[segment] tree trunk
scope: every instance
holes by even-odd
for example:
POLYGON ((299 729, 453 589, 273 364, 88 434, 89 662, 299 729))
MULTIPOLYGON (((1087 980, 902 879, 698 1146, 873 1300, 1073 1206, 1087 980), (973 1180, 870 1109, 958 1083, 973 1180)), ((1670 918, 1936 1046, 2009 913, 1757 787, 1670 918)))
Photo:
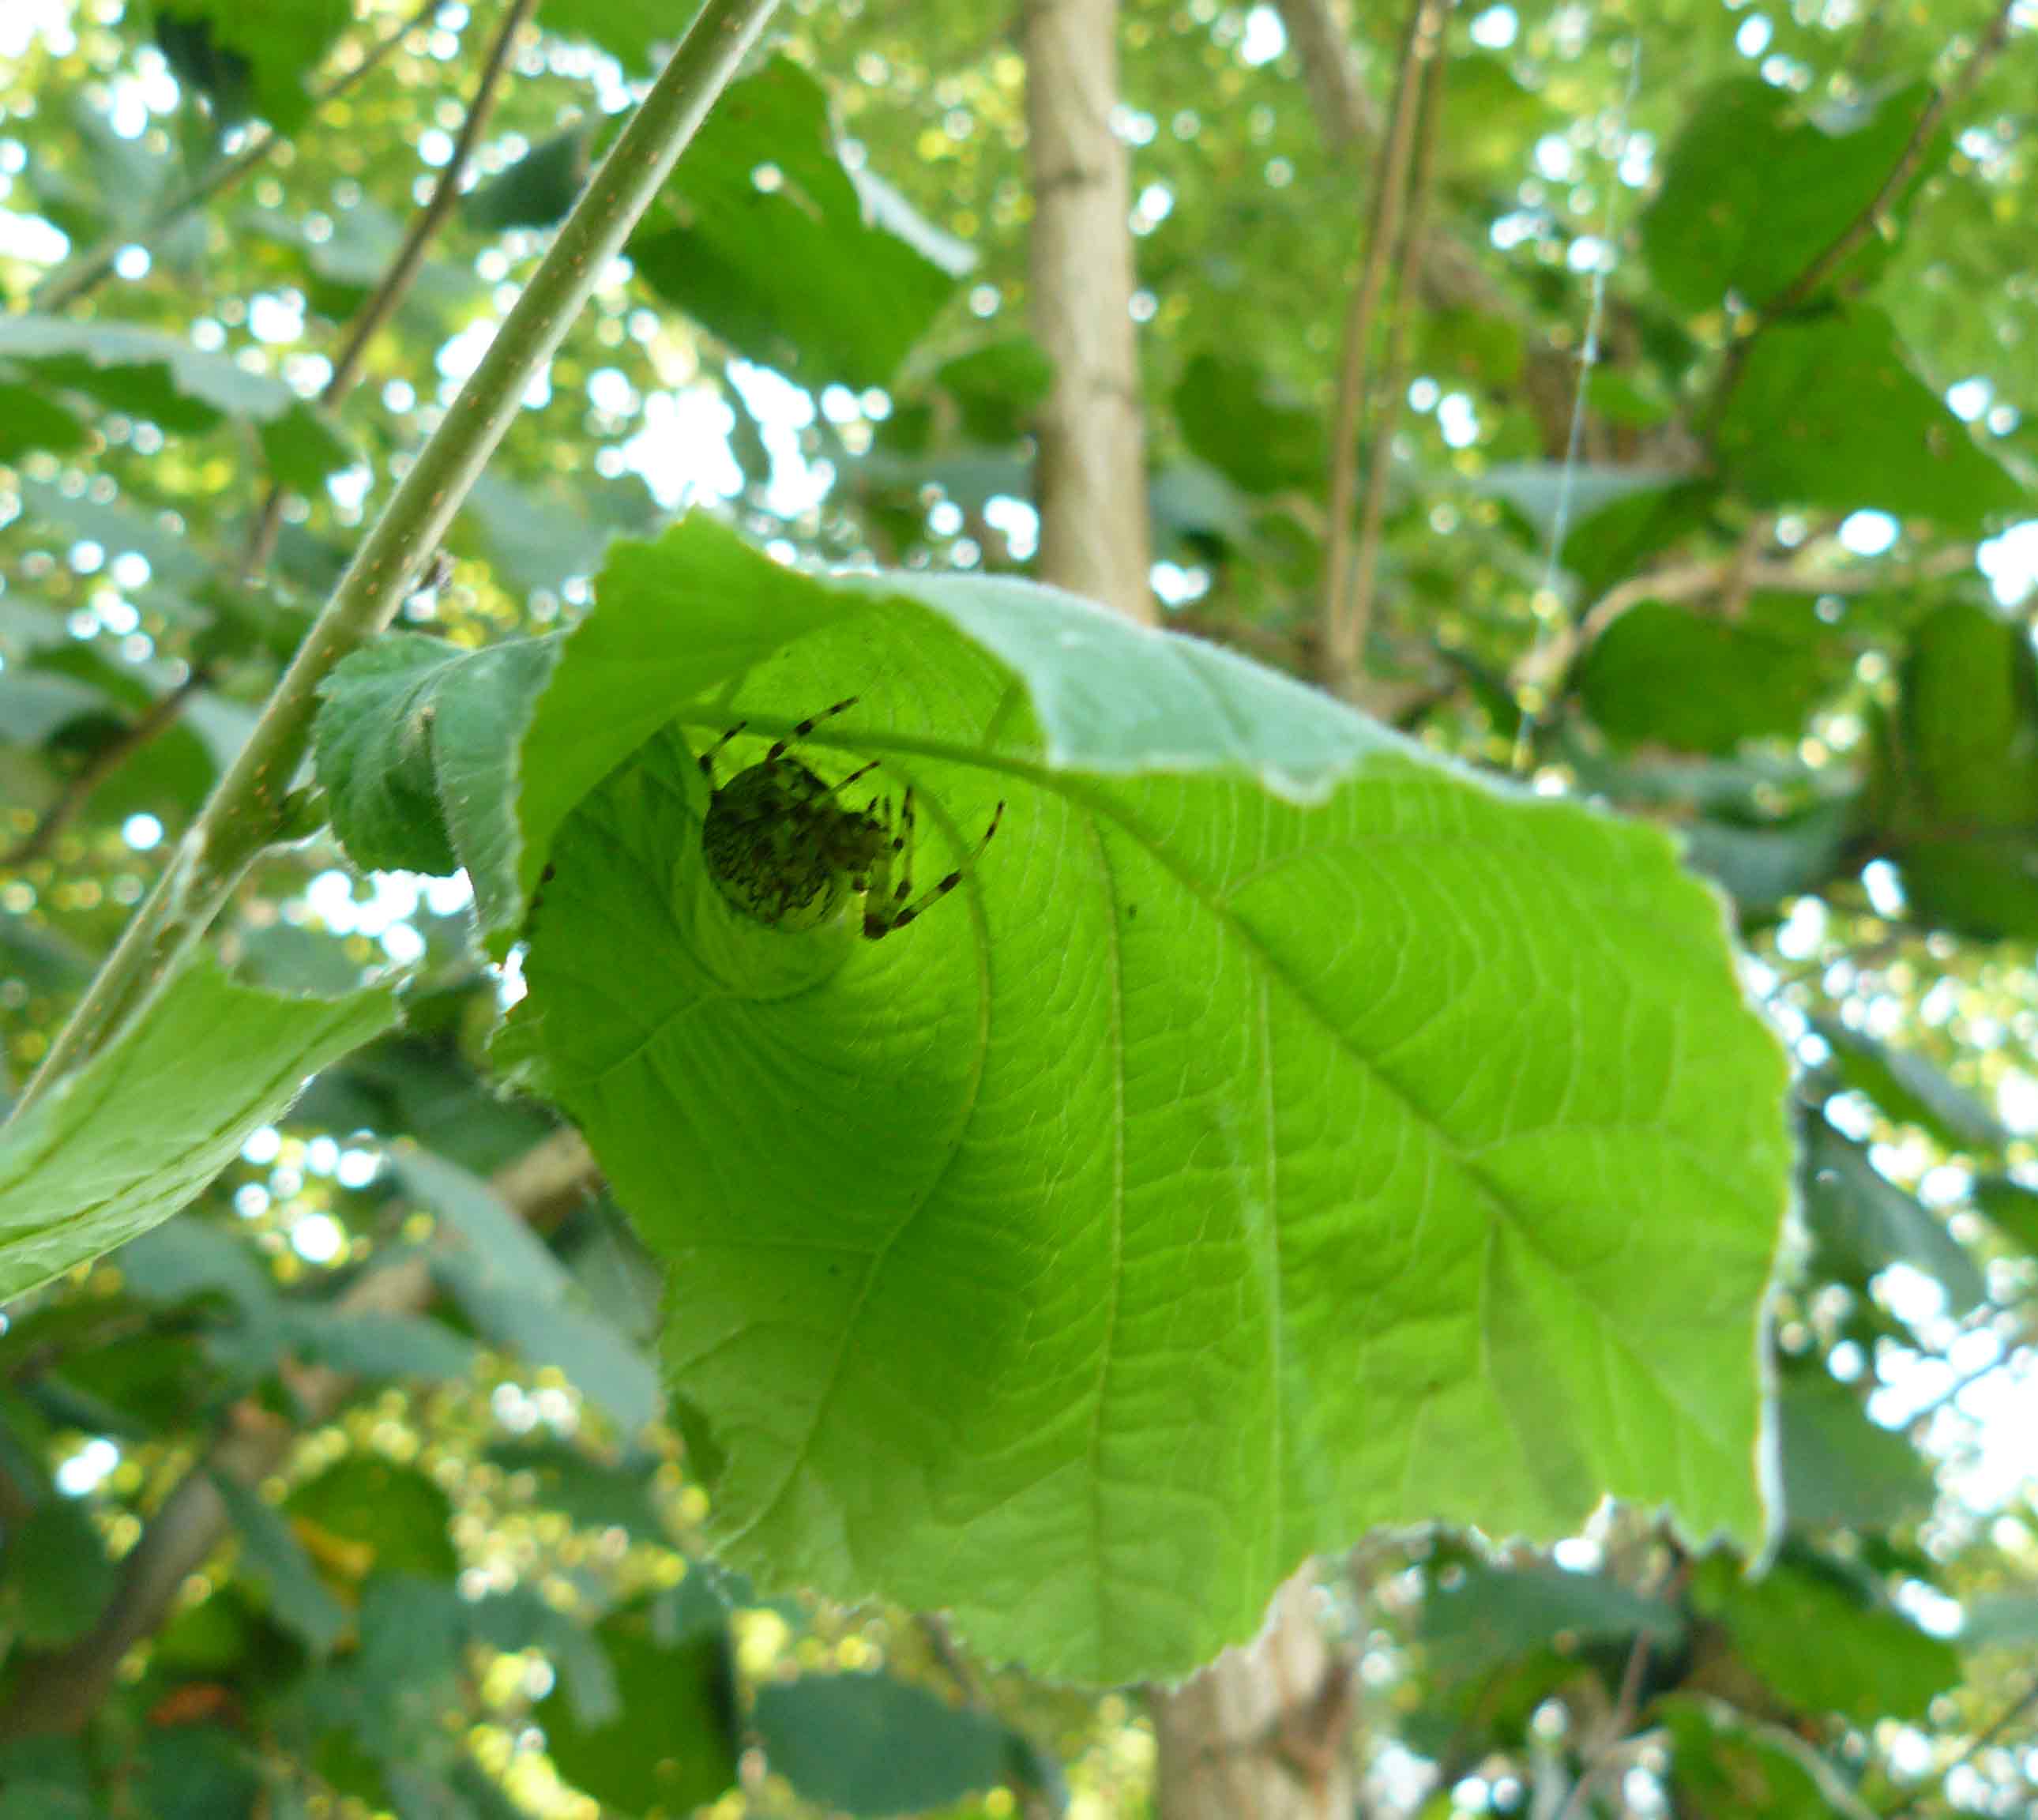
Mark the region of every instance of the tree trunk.
POLYGON ((1349 1742, 1352 1712, 1350 1665, 1331 1650, 1313 1611, 1312 1575, 1306 1568, 1279 1588, 1262 1634, 1248 1645, 1227 1651, 1177 1689, 1155 1695, 1150 1704, 1159 1750, 1156 1810, 1164 1820, 1349 1820, 1355 1808, 1355 1781, 1349 1742))
POLYGON ((1055 380, 1038 418, 1036 496, 1041 519, 1040 570, 1043 578, 1150 624, 1150 552, 1142 422, 1131 305, 1134 286, 1128 156, 1110 127, 1117 81, 1116 0, 1025 0, 1025 22, 1029 165, 1034 206, 1030 245, 1031 311, 1035 336, 1054 364, 1055 380))
MULTIPOLYGON (((1152 624, 1148 518, 1132 303, 1134 275, 1128 157, 1109 125, 1117 82, 1116 0, 1026 0, 1025 28, 1030 176, 1035 207, 1029 255, 1034 333, 1055 367, 1054 384, 1038 421, 1040 577, 1152 624)), ((1150 1702, 1159 1748, 1157 1810, 1165 1820, 1347 1820, 1353 1810, 1348 1667, 1334 1658, 1314 1617, 1305 1572, 1280 1590, 1263 1636, 1150 1702)))

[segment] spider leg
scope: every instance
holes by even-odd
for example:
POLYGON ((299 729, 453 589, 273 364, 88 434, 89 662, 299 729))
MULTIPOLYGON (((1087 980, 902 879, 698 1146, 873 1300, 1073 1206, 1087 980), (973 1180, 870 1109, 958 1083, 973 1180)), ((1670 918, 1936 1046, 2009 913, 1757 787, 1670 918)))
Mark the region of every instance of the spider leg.
POLYGON ((821 723, 841 714, 856 705, 860 698, 853 696, 839 700, 821 711, 797 723, 787 735, 774 744, 767 753, 765 762, 771 762, 782 757, 791 745, 809 737, 821 723))
POLYGON ((828 787, 827 794, 832 795, 839 792, 877 768, 881 761, 873 759, 855 771, 828 787))
POLYGON ((902 813, 903 840, 895 840, 895 849, 904 845, 907 863, 902 866, 900 882, 892 901, 901 906, 887 917, 881 912, 882 927, 873 929, 873 913, 866 908, 865 933, 873 938, 907 925, 960 884, 968 868, 979 859, 998 831, 1006 806, 1002 799, 995 805, 989 825, 972 850, 947 874, 911 903, 903 901, 910 894, 910 842, 912 824, 910 790, 902 813))
MULTIPOLYGON (((911 894, 911 851, 914 824, 913 793, 909 787, 903 798, 900 821, 887 848, 870 868, 866 897, 863 932, 867 939, 879 939, 896 924, 894 912, 911 894), (892 882, 895 866, 899 880, 895 887, 892 882)), ((885 813, 888 821, 888 798, 885 804, 885 813)))
POLYGON ((698 756, 697 761, 712 791, 714 787, 713 756, 742 733, 747 725, 747 722, 739 722, 723 733, 713 745, 703 749, 698 756))

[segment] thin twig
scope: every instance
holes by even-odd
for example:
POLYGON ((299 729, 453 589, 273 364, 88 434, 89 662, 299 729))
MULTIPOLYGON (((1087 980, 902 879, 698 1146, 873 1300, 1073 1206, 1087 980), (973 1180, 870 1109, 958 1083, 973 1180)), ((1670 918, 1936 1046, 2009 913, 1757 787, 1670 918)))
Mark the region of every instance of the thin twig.
POLYGON ((251 733, 14 1104, 17 1118, 100 1047, 116 1026, 163 985, 175 961, 204 933, 242 874, 287 826, 286 804, 308 748, 321 683, 341 660, 381 632, 443 536, 542 370, 763 28, 777 0, 709 0, 595 173, 476 367, 406 473, 297 651, 251 733))
POLYGON ((1963 105, 1991 63, 2004 50, 2017 0, 2005 0, 1972 53, 1948 85, 1935 92, 1922 110, 1909 137, 1874 195, 1780 292, 1763 305, 1752 325, 1729 347, 1707 414, 1708 430, 1717 430, 1729 396, 1737 386, 1752 347, 1767 329, 1803 308, 1873 233, 1888 208, 1914 176, 1941 123, 1949 112, 1963 105))
POLYGON ((1810 593, 1846 596, 1896 591, 1964 572, 1972 567, 1974 547, 1964 545, 1938 552, 1915 563, 1889 569, 1864 565, 1836 572, 1801 563, 1760 559, 1741 567, 1733 557, 1669 567, 1632 577, 1602 594, 1574 626, 1550 638, 1530 654, 1533 666, 1525 665, 1517 677, 1517 688, 1536 687, 1546 697, 1554 696, 1558 682, 1584 651, 1625 613, 1645 601, 1672 604, 1702 600, 1729 591, 1738 580, 1752 593, 1810 593))
MULTIPOLYGON (((2038 1678, 2034 1678, 2020 1696, 1972 1740, 1966 1748, 1934 1779, 1942 1790, 1945 1779, 1955 1770, 1970 1763, 2027 1712, 2038 1706, 2038 1678)), ((1885 1811, 1881 1820, 1905 1820, 1919 1809, 1932 1789, 1922 1785, 1896 1806, 1885 1811)))
MULTIPOLYGON (((511 0, 489 51, 450 157, 424 206, 415 214, 400 247, 379 282, 354 316, 316 404, 321 411, 332 412, 358 380, 369 345, 398 309, 421 271, 429 246, 459 201, 462 181, 498 97, 521 30, 542 0, 511 0)), ((273 553, 282 519, 285 488, 272 483, 257 514, 248 540, 243 574, 250 578, 263 572, 273 553)))
MULTIPOLYGON (((1614 1706, 1604 1727, 1605 1743, 1568 1788, 1553 1820, 1566 1820, 1589 1786, 1599 1778, 1634 1726, 1639 1715, 1641 1689, 1652 1653, 1650 1633, 1638 1629, 1626 1662, 1614 1706)), ((1691 1558, 1680 1553, 1661 1596, 1666 1604, 1677 1606, 1691 1570, 1691 1558)))
POLYGON ((1326 148, 1334 153, 1376 133, 1378 125, 1351 48, 1350 22, 1341 0, 1275 0, 1288 40, 1294 50, 1326 148))
MULTIPOLYGON (((265 161, 286 137, 265 127, 253 132, 249 142, 237 153, 219 161, 137 229, 116 233, 46 276, 31 292, 28 308, 38 313, 55 313, 97 288, 112 272, 119 254, 130 245, 150 245, 191 210, 222 193, 265 161)), ((403 24, 373 44, 356 65, 335 75, 312 95, 311 107, 313 114, 346 94, 379 65, 410 32, 430 17, 443 0, 425 0, 403 24)))
POLYGON ((1358 439, 1373 324, 1398 235, 1412 159, 1420 65, 1436 45, 1441 0, 1412 0, 1406 20, 1388 135, 1379 155, 1360 276, 1348 298, 1343 325, 1332 442, 1328 537, 1322 586, 1321 654, 1326 685, 1341 696, 1347 692, 1358 668, 1358 653, 1350 641, 1351 619, 1347 606, 1358 439))
POLYGON ((1347 693, 1356 690, 1373 618, 1387 489, 1405 387, 1408 332, 1414 311, 1414 289, 1409 275, 1421 267, 1427 209, 1443 97, 1445 60, 1440 45, 1433 41, 1426 58, 1418 104, 1417 137, 1402 245, 1396 264, 1396 276, 1369 456, 1347 635, 1357 669, 1346 681, 1347 693))
POLYGON ((15 869, 44 856, 101 784, 132 756, 169 730, 209 677, 202 665, 194 668, 181 683, 154 700, 129 723, 96 749, 70 778, 26 836, 0 855, 0 866, 15 869))
POLYGON ((2025 1344, 2021 1339, 1991 1335, 1998 1341, 1998 1350, 1991 1359, 1957 1374, 1946 1388, 1912 1411, 1904 1419, 1904 1426, 1911 1428, 1956 1401, 1964 1392, 1983 1380, 2013 1365, 2025 1344))

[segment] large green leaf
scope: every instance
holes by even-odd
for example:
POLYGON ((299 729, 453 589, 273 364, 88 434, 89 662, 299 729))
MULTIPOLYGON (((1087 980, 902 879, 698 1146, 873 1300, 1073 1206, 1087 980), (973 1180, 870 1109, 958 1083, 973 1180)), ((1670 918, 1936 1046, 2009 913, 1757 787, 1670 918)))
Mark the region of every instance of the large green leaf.
POLYGON ((352 13, 347 0, 274 0, 256 6, 244 0, 155 0, 151 9, 158 40, 180 76, 208 91, 221 119, 230 123, 255 111, 283 134, 293 132, 310 113, 313 101, 308 83, 334 39, 348 24, 352 13))
POLYGON ((1873 1166, 1866 1149, 1837 1132, 1821 1114, 1809 1110, 1801 1120, 1801 1190, 1805 1218, 1817 1244, 1812 1268, 1823 1276, 1863 1288, 1873 1274, 1892 1262, 1907 1263, 1941 1283, 1953 1310, 1963 1313, 1981 1302, 1986 1291, 1979 1267, 1943 1223, 1910 1193, 1888 1181, 1873 1166))
POLYGON ((1938 609, 1918 625, 1900 673, 1900 699, 1877 750, 1874 794, 1888 847, 1897 862, 1913 913, 1920 919, 1985 938, 2038 933, 2038 658, 2023 627, 1969 603, 1951 602, 1938 609))
MULTIPOLYGON (((1778 294, 1876 200, 1932 97, 1928 85, 1917 83, 1851 108, 1803 116, 1794 94, 1749 74, 1720 83, 1702 98, 1667 154, 1661 188, 1641 225, 1651 273, 1665 295, 1694 313, 1722 308, 1731 292, 1744 308, 1760 309, 1778 294)), ((1944 158, 1947 142, 1943 132, 1933 141, 1933 161, 1913 172, 1912 186, 1944 158)), ((1868 247, 1879 251, 1884 243, 1871 235, 1868 247)))
POLYGON ((1746 738, 1796 736, 1820 699, 1849 679, 1850 655, 1818 618, 1810 598, 1758 595, 1732 620, 1645 600, 1616 618, 1592 644, 1579 669, 1578 686, 1592 719, 1616 739, 1727 753, 1746 738))
POLYGON ((1667 1732, 1673 1757, 1672 1784, 1676 1812, 1683 1820, 1869 1820, 1870 1811, 1848 1792, 1841 1778, 1808 1744, 1786 1731, 1751 1722, 1722 1704, 1679 1695, 1659 1704, 1655 1713, 1667 1732))
POLYGON ((1966 427, 1906 365, 1890 320, 1878 310, 1858 305, 1814 320, 1782 322, 1768 328, 1755 342, 1718 428, 1715 446, 1730 481, 1759 504, 1824 506, 1846 512, 1869 507, 1931 519, 1949 531, 1978 529, 1991 513, 2013 511, 2029 503, 2026 491, 1973 439, 1966 427))
POLYGON ((19 1294, 126 1241, 178 1211, 229 1162, 252 1130, 281 1116, 309 1074, 391 1026, 397 1014, 392 993, 373 990, 332 1000, 286 998, 239 985, 207 957, 189 965, 92 1060, 0 1133, 0 1301, 19 1294))
POLYGON ((952 1706, 929 1691, 881 1674, 809 1674, 760 1689, 752 1717, 771 1770, 786 1777, 802 1798, 835 1811, 860 1817, 922 1813, 1004 1782, 1020 1746, 1009 1729, 989 1712, 952 1706))
POLYGON ((330 790, 332 820, 358 865, 447 874, 464 864, 484 910, 510 902, 516 888, 507 828, 490 808, 501 799, 489 776, 521 736, 530 703, 555 654, 551 643, 514 639, 471 651, 420 634, 386 635, 352 656, 324 686, 331 706, 316 723, 317 763, 330 790))
POLYGON ((1188 361, 1172 396, 1176 420, 1191 449, 1246 492, 1261 495, 1294 488, 1314 495, 1321 490, 1327 438, 1321 415, 1300 401, 1281 396, 1261 368, 1250 358, 1207 351, 1188 361))
POLYGON ((1009 582, 801 576, 699 520, 650 545, 619 545, 540 705, 521 756, 521 874, 550 868, 505 1049, 574 1113, 670 1280, 666 1352, 697 1462, 726 1460, 714 1495, 722 1545, 763 1579, 947 1607, 988 1651, 1100 1681, 1184 1669, 1252 1629, 1274 1585, 1303 1556, 1377 1523, 1448 1519, 1559 1534, 1605 1492, 1676 1508, 1692 1530, 1757 1534, 1756 1321, 1787 1194, 1781 1056, 1736 989, 1718 905, 1653 830, 1490 788, 1315 694, 1213 647, 1140 630, 1064 595, 1009 582), (823 774, 878 760, 873 795, 916 791, 921 883, 941 878, 1003 801, 1003 826, 953 895, 881 943, 841 923, 797 937, 728 909, 702 865, 700 749, 740 719, 750 730, 720 756, 725 781, 805 717, 857 694, 802 749, 823 774))
POLYGON ((53 382, 89 392, 109 408, 156 422, 166 429, 203 430, 228 415, 267 423, 302 407, 297 394, 282 381, 249 371, 225 354, 203 351, 178 336, 120 322, 81 321, 28 314, 0 317, 0 356, 40 370, 53 382))
POLYGON ((25 1645, 49 1645, 67 1642, 92 1629, 118 1585, 118 1575, 88 1509, 70 1498, 51 1496, 12 1523, 0 1554, 0 1627, 25 1645))
POLYGON ((1741 1563, 1721 1555, 1700 1564, 1690 1583, 1688 1595, 1694 1611, 1726 1627, 1734 1652, 1768 1689, 1798 1711, 1835 1712, 1862 1726, 1883 1717, 1920 1718, 1934 1697, 1960 1679, 1959 1654, 1950 1643, 1926 1633, 1881 1600, 1865 1574, 1794 1547, 1758 1579, 1744 1577, 1741 1563))
POLYGON ((618 1811, 685 1813, 719 1796, 736 1778, 733 1669, 726 1632, 712 1610, 687 1615, 695 1601, 671 1598, 616 1613, 597 1626, 593 1634, 612 1670, 619 1709, 595 1723, 580 1714, 564 1689, 556 1689, 540 1704, 534 1716, 545 1731, 547 1751, 563 1777, 618 1811))
POLYGON ((1930 1511, 1935 1492, 1928 1463, 1902 1432, 1882 1428, 1869 1419, 1858 1392, 1834 1379, 1822 1367, 1807 1363, 1783 1371, 1779 1388, 1777 1416, 1785 1517, 1792 1530, 1806 1533, 1835 1528, 1885 1528, 1920 1517, 1930 1511))
POLYGON ((438 1157, 408 1151, 396 1158, 395 1172, 409 1193, 446 1222, 448 1241, 434 1251, 434 1271, 478 1329, 534 1365, 555 1365, 589 1398, 605 1409, 625 1436, 634 1434, 658 1412, 659 1389, 653 1362, 619 1333, 612 1314, 587 1306, 569 1275, 543 1242, 519 1221, 486 1182, 438 1157))
POLYGON ((839 161, 824 91, 808 72, 781 58, 726 90, 629 245, 627 253, 653 288, 744 355, 818 384, 832 379, 858 387, 885 384, 948 298, 968 260, 862 170, 853 174, 839 161))
POLYGON ((1450 1563, 1423 1602, 1422 1638, 1430 1671, 1451 1681, 1483 1674, 1563 1638, 1572 1651, 1580 1644, 1620 1642, 1645 1636, 1661 1655, 1673 1651, 1684 1636, 1684 1622, 1673 1605, 1628 1588, 1608 1575, 1570 1572, 1540 1563, 1510 1568, 1471 1559, 1450 1563))

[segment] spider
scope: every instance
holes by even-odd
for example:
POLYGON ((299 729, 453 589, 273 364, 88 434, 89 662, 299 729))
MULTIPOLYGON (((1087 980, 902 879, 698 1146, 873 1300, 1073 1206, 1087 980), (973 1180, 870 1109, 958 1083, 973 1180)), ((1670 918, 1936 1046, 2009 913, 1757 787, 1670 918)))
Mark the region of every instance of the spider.
POLYGON ((799 722, 758 762, 718 786, 713 760, 748 724, 739 721, 698 757, 711 794, 701 838, 708 870, 725 899, 742 913, 770 926, 794 931, 816 928, 832 919, 850 892, 862 895, 862 935, 873 941, 907 926, 961 882, 966 867, 979 858, 998 830, 1006 803, 1000 800, 982 837, 963 862, 916 898, 913 893, 914 791, 906 788, 896 825, 891 821, 888 798, 854 810, 839 801, 841 792, 878 767, 873 760, 831 785, 788 753, 792 746, 858 703, 852 696, 799 722))

